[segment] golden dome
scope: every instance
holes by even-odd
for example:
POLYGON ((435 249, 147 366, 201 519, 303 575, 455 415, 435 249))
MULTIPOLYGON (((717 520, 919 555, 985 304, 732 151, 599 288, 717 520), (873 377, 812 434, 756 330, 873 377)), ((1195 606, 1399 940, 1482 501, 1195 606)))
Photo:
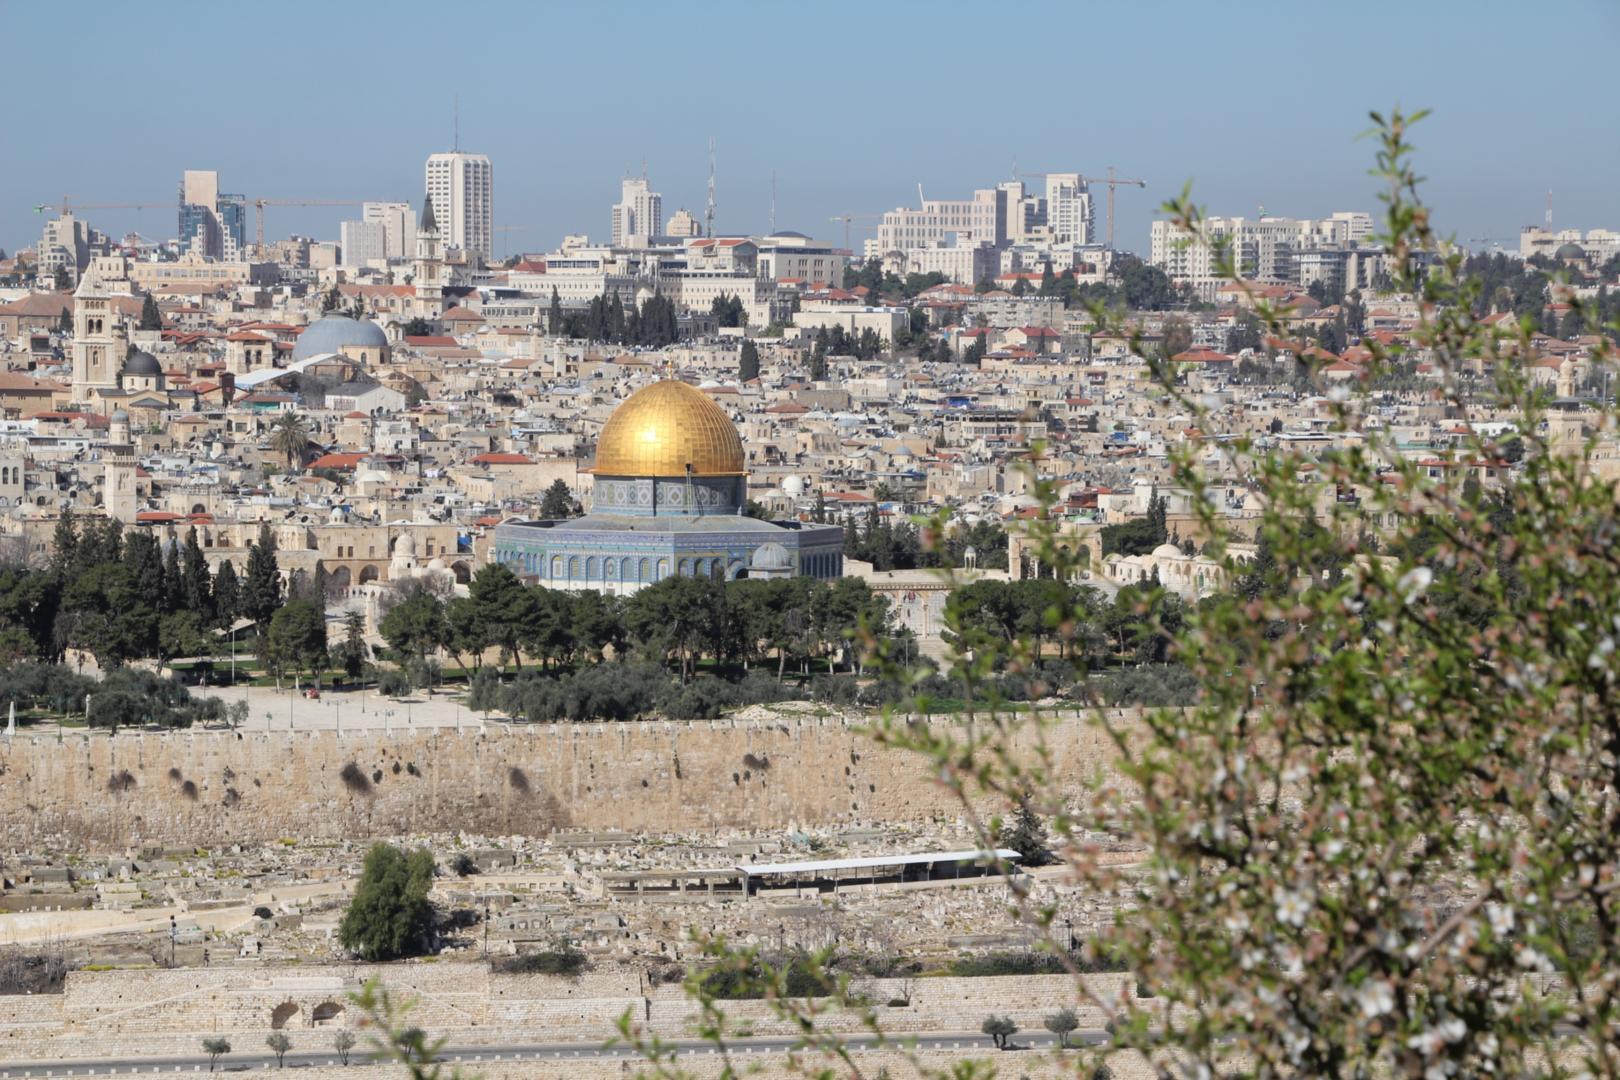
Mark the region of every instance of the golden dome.
POLYGON ((640 389, 619 405, 603 428, 598 441, 594 471, 597 475, 637 477, 745 476, 745 458, 740 438, 732 421, 706 393, 679 381, 665 380, 640 389))

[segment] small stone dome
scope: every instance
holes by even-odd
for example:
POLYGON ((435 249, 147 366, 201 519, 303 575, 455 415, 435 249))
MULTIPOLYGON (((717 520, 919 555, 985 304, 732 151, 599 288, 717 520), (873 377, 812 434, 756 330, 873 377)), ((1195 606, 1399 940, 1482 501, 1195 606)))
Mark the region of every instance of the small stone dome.
POLYGON ((790 497, 798 497, 804 494, 805 488, 805 482, 802 477, 795 475, 789 475, 782 480, 781 490, 790 497))
POLYGON ((328 314, 307 327, 298 338, 291 355, 291 361, 296 362, 313 356, 331 353, 339 353, 346 347, 387 348, 388 342, 386 334, 377 324, 368 319, 358 320, 339 314, 328 314))
POLYGON ((148 352, 137 350, 126 359, 122 370, 122 374, 143 377, 160 376, 162 372, 161 366, 156 358, 148 352))
POLYGON ((110 419, 111 423, 128 423, 130 418, 126 410, 119 408, 112 413, 110 419))
POLYGON ((1153 550, 1152 555, 1156 558, 1179 558, 1184 557, 1184 552, 1174 544, 1166 543, 1158 546, 1153 550))
POLYGON ((1586 258, 1586 253, 1582 247, 1572 242, 1568 242, 1557 248, 1554 254, 1554 258, 1560 261, 1582 260, 1586 258))
POLYGON ((431 571, 448 571, 448 565, 442 557, 436 556, 428 562, 428 569, 431 571))
POLYGON ((755 550, 750 561, 750 569, 765 571, 785 571, 792 569, 792 557, 783 545, 773 542, 767 542, 755 550))

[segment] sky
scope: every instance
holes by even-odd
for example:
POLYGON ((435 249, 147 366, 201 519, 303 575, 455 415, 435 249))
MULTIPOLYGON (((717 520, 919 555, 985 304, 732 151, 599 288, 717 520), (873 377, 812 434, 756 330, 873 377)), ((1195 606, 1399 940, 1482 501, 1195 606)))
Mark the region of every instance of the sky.
MULTIPOLYGON (((405 0, 244 5, 163 0, 149 6, 86 0, 69 5, 0 0, 0 41, 32 42, 0 108, 0 249, 37 244, 43 203, 172 203, 184 168, 217 169, 222 190, 279 199, 405 199, 421 204, 425 156, 452 147, 458 97, 461 148, 492 157, 498 254, 551 251, 566 232, 606 239, 620 178, 646 170, 668 216, 681 206, 703 215, 711 135, 717 142, 717 233, 765 232, 771 223, 771 175, 776 175, 775 226, 842 243, 841 214, 872 215, 928 197, 965 197, 1020 170, 1102 173, 1111 165, 1148 186, 1118 190, 1117 246, 1146 252, 1149 224, 1163 201, 1186 185, 1211 214, 1309 216, 1376 207, 1368 110, 1431 108, 1413 137, 1441 231, 1514 245, 1519 226, 1541 222, 1550 188, 1556 227, 1620 227, 1620 81, 1604 58, 1620 45, 1620 2, 1593 0, 1537 4, 1468 0, 1207 3, 1136 0, 1041 2, 679 2, 423 4, 405 0)), ((269 208, 268 238, 298 233, 336 240, 339 222, 359 209, 269 208)), ((86 211, 83 216, 111 235, 173 236, 176 212, 163 209, 86 211)))

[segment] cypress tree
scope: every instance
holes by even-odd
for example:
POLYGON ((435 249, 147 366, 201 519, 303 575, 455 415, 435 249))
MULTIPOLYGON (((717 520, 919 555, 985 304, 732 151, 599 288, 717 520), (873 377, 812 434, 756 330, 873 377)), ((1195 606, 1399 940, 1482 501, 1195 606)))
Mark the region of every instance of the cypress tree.
POLYGON ((760 365, 758 349, 752 340, 745 340, 742 346, 739 359, 739 380, 745 382, 755 379, 759 376, 760 365))
POLYGON ((562 331, 564 323, 563 312, 558 290, 555 285, 552 290, 546 332, 551 335, 559 335, 562 331))
POLYGON ((282 602, 282 585, 275 553, 275 542, 267 524, 262 524, 257 542, 249 547, 247 571, 240 602, 240 614, 257 622, 266 622, 282 602))
POLYGON ((147 293, 144 299, 139 320, 139 329, 143 331, 162 330, 162 324, 161 315, 153 294, 147 293))
POLYGON ((76 563, 76 551, 79 541, 79 535, 75 518, 71 510, 64 510, 58 520, 53 533, 52 546, 52 568, 59 573, 76 563))
POLYGON ((237 616, 240 602, 238 578, 232 563, 226 560, 221 565, 214 579, 212 592, 216 625, 227 629, 237 616))
POLYGON ((164 557, 164 602, 160 610, 167 612, 184 610, 186 606, 184 572, 181 564, 179 546, 171 540, 164 557))
POLYGON ((181 575, 185 609, 197 614, 205 623, 211 621, 213 613, 212 609, 211 580, 205 557, 198 541, 197 531, 194 526, 188 529, 182 554, 181 575))

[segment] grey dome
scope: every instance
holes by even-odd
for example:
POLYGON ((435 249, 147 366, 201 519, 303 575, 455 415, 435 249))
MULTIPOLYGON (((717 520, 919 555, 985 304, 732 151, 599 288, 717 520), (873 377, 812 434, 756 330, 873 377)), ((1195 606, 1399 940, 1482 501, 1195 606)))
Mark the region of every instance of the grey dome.
POLYGON ((1564 244, 1557 248, 1554 254, 1554 258, 1559 260, 1584 259, 1586 254, 1583 248, 1572 242, 1564 244))
POLYGON ((792 566, 792 557, 783 545, 773 542, 767 542, 755 550, 750 562, 750 569, 773 571, 791 570, 792 566))
POLYGON ((357 320, 344 315, 329 314, 307 327, 297 340, 291 356, 293 362, 328 353, 338 353, 345 347, 361 347, 386 348, 388 344, 386 334, 377 324, 369 320, 357 320))
POLYGON ((147 352, 138 350, 127 358, 122 369, 123 374, 143 377, 162 375, 161 366, 155 357, 147 352))
POLYGON ((127 423, 129 420, 129 414, 124 409, 120 408, 113 412, 110 418, 111 422, 120 422, 127 423))

